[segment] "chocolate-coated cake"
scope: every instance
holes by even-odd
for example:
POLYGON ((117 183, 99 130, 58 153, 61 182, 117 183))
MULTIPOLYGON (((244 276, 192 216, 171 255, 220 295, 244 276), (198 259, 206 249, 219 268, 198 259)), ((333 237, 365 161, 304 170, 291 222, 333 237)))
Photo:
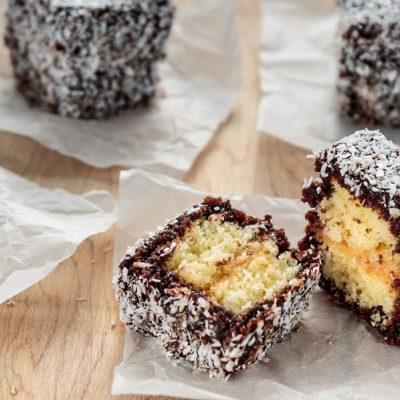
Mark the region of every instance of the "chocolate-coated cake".
POLYGON ((342 14, 340 29, 340 48, 339 99, 341 111, 355 122, 360 122, 366 125, 383 124, 394 126, 400 126, 400 0, 341 0, 342 14))
POLYGON ((168 0, 9 0, 5 41, 10 50, 12 64, 17 88, 32 105, 36 105, 48 111, 69 117, 91 119, 111 116, 124 109, 146 104, 155 93, 156 83, 155 63, 164 56, 164 45, 171 28, 173 13, 173 8, 168 0))
POLYGON ((259 219, 251 217, 238 210, 233 209, 229 201, 208 197, 202 203, 192 207, 131 248, 121 263, 114 278, 114 282, 123 320, 129 328, 149 336, 154 336, 170 358, 188 362, 195 369, 207 371, 210 376, 226 379, 231 375, 262 359, 271 345, 285 337, 297 323, 308 306, 313 291, 319 279, 320 255, 312 244, 301 252, 292 250, 283 230, 274 229, 269 216, 259 219))

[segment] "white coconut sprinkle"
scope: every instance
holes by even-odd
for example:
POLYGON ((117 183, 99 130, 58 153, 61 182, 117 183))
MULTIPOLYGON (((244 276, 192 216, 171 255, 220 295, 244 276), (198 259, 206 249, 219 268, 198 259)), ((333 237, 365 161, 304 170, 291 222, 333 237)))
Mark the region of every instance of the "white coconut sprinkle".
POLYGON ((371 131, 367 129, 357 132, 339 141, 327 149, 320 150, 315 153, 316 158, 324 161, 321 167, 320 173, 323 178, 328 176, 330 172, 337 171, 342 176, 344 182, 355 196, 358 197, 364 194, 368 195, 371 191, 379 194, 381 204, 386 208, 390 209, 390 214, 392 218, 397 218, 399 214, 400 190, 400 148, 391 141, 388 140, 379 130, 371 131))

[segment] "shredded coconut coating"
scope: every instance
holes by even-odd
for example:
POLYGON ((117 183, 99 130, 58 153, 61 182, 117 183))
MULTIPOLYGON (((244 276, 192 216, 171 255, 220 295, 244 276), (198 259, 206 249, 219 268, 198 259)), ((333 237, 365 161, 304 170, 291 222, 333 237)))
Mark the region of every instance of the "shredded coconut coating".
POLYGON ((36 0, 10 0, 7 12, 7 22, 5 40, 10 52, 17 88, 26 98, 30 104, 39 106, 45 110, 69 117, 90 119, 108 117, 116 114, 121 110, 145 104, 153 97, 156 87, 156 62, 164 57, 164 46, 172 24, 173 8, 168 0, 121 0, 117 1, 105 0, 90 1, 36 0))
POLYGON ((352 120, 366 124, 384 124, 394 126, 400 126, 400 1, 396 0, 342 0, 342 18, 340 28, 340 49, 339 100, 342 111, 352 120))

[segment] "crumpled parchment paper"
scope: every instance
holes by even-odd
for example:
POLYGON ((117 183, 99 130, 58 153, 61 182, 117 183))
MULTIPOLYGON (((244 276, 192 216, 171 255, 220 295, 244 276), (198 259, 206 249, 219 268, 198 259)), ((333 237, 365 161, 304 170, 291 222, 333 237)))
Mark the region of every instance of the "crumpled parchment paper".
MULTIPOLYGON (((397 399, 400 382, 400 350, 382 343, 382 338, 375 334, 369 327, 346 310, 333 305, 326 297, 325 293, 318 289, 314 296, 310 310, 305 314, 297 332, 293 332, 285 341, 272 347, 263 363, 255 365, 227 382, 210 379, 205 373, 194 373, 189 369, 175 365, 165 357, 154 340, 131 332, 126 332, 123 362, 116 367, 112 390, 113 394, 130 393, 134 394, 161 395, 198 399, 223 400, 278 400, 289 399, 293 400, 314 399, 325 400, 384 399, 397 399)), ((126 246, 132 244, 148 230, 153 230, 168 218, 172 218, 194 203, 201 201, 205 193, 169 177, 140 171, 126 171, 121 174, 120 199, 115 254, 115 266, 125 253, 126 246)), ((305 225, 304 214, 306 207, 295 200, 234 194, 230 197, 234 205, 258 217, 270 212, 276 226, 285 228, 293 245, 301 236, 305 225)))
POLYGON ((110 193, 103 191, 91 191, 81 196, 59 189, 49 189, 43 188, 18 176, 7 170, 0 167, 0 304, 39 281, 51 272, 59 263, 73 254, 80 243, 89 236, 105 231, 116 221, 116 205, 110 193))
POLYGON ((141 168, 165 173, 174 176, 182 176, 189 170, 194 160, 211 138, 217 128, 228 116, 237 98, 241 76, 241 63, 239 43, 234 22, 235 1, 231 0, 198 0, 178 7, 171 35, 167 44, 167 60, 160 65, 159 95, 151 107, 128 111, 117 117, 99 121, 87 121, 68 119, 29 107, 24 100, 14 89, 13 80, 4 77, 0 79, 0 129, 31 137, 45 146, 94 166, 103 168, 115 165, 141 168))
MULTIPOLYGON (((336 88, 337 84, 339 52, 338 33, 340 18, 340 9, 336 0, 261 0, 261 15, 262 33, 259 60, 261 94, 258 111, 257 125, 258 129, 302 148, 313 149, 324 147, 337 140, 358 130, 365 129, 364 125, 356 124, 341 115, 339 111, 336 88)), ((400 130, 379 126, 367 126, 371 129, 379 129, 394 141, 400 141, 400 130)))

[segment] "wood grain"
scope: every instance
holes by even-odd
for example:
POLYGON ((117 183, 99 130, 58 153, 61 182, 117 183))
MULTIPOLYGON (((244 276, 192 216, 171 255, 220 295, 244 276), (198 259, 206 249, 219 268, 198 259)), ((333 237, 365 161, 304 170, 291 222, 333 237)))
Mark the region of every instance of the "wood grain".
MULTIPOLYGON (((44 280, 15 297, 16 305, 0 305, 0 399, 109 399, 114 366, 119 363, 122 356, 124 327, 118 322, 118 311, 111 284, 112 268, 112 249, 114 229, 90 238, 81 245, 73 256, 58 267, 44 280)), ((304 176, 311 175, 311 166, 305 159, 305 152, 259 132, 255 129, 257 107, 259 95, 259 81, 257 67, 259 39, 259 10, 257 1, 238 0, 237 22, 243 47, 243 80, 241 93, 234 111, 196 161, 191 171, 187 174, 186 181, 206 190, 223 193, 238 192, 298 197, 304 176)), ((116 195, 118 188, 118 167, 100 170, 54 152, 27 138, 0 131, 0 165, 45 187, 61 187, 78 194, 93 189, 107 189, 116 195)), ((119 396, 120 399, 151 399, 143 396, 119 396)))

